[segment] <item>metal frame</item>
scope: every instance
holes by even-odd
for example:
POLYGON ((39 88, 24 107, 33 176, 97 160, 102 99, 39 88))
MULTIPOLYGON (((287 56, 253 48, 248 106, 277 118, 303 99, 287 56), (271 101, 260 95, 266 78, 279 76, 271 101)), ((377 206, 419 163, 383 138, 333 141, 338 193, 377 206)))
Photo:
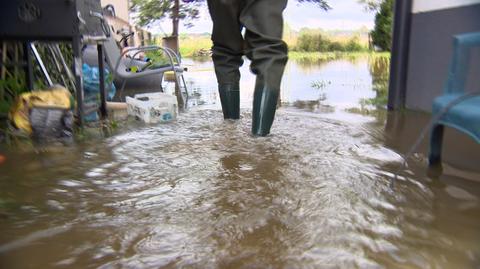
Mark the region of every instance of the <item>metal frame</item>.
MULTIPOLYGON (((184 69, 180 67, 181 63, 180 57, 172 49, 165 47, 156 46, 152 45, 153 46, 147 46, 130 48, 123 51, 120 55, 116 61, 116 64, 113 70, 114 77, 118 72, 122 60, 128 52, 133 51, 137 51, 132 57, 130 62, 133 63, 135 56, 142 52, 160 50, 164 52, 168 56, 170 63, 170 67, 165 67, 162 72, 169 71, 173 71, 176 81, 176 93, 180 108, 181 107, 188 103, 189 96, 187 86, 183 74, 184 69), (185 93, 186 97, 184 100, 183 93, 185 93)), ((132 74, 131 77, 139 77, 146 76, 151 74, 148 69, 143 72, 137 73, 132 74)), ((125 85, 126 77, 120 77, 124 79, 124 82, 122 86, 122 90, 125 85)), ((161 70, 156 69, 150 71, 157 72, 161 72, 161 70)))

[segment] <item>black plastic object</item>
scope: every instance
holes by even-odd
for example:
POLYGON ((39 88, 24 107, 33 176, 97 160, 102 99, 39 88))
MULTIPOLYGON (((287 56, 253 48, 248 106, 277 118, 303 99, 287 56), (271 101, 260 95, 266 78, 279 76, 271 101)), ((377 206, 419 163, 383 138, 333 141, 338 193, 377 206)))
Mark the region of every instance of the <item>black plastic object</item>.
POLYGON ((0 37, 31 40, 60 39, 69 40, 73 37, 78 36, 103 36, 106 29, 104 22, 98 17, 93 14, 102 14, 101 4, 99 0, 38 0, 20 1, 2 1, 0 11, 0 37))

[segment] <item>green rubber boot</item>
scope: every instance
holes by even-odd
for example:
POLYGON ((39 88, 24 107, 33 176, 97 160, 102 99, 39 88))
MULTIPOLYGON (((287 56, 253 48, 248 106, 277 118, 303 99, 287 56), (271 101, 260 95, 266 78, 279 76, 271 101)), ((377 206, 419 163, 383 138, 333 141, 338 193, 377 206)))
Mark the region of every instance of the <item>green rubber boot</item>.
POLYGON ((266 136, 270 133, 270 129, 273 123, 276 110, 277 102, 279 95, 279 90, 269 88, 263 81, 262 79, 257 78, 254 95, 253 107, 252 118, 252 134, 256 136, 266 136))
POLYGON ((219 84, 219 92, 222 108, 223 113, 224 115, 224 119, 240 119, 240 104, 239 87, 239 83, 233 83, 231 84, 219 84))

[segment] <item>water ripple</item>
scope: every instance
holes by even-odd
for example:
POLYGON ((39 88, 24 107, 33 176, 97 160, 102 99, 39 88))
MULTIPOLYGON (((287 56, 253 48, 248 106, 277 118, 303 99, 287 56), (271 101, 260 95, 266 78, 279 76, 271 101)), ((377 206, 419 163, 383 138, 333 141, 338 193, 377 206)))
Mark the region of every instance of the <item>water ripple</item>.
MULTIPOLYGON (((80 268, 87 264, 100 268, 184 268, 413 268, 444 267, 450 261, 437 258, 442 255, 462 255, 462 245, 453 237, 436 228, 435 198, 429 186, 407 174, 402 175, 404 180, 394 192, 390 187, 392 169, 400 160, 399 155, 379 143, 377 139, 365 134, 361 126, 280 110, 270 138, 255 138, 249 135, 251 113, 242 112, 242 120, 237 122, 224 121, 218 111, 200 110, 182 115, 176 123, 154 126, 145 126, 110 138, 100 145, 87 145, 82 161, 72 177, 57 179, 49 191, 44 208, 38 208, 36 223, 49 219, 48 213, 57 212, 59 222, 75 219, 67 232, 48 234, 51 249, 57 249, 55 265, 80 268), (76 247, 61 252, 62 245, 77 239, 76 247)), ((465 192, 449 189, 450 195, 472 202, 478 201, 465 192)), ((14 243, 0 245, 0 249, 6 249, 17 241, 7 240, 14 243)), ((16 233, 22 234, 24 228, 18 226, 16 233)))

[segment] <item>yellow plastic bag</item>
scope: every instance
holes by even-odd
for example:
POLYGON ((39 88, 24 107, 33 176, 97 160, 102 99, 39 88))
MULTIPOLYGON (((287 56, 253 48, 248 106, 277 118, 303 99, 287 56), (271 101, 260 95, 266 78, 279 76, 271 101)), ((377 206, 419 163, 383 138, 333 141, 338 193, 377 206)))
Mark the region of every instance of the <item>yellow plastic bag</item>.
POLYGON ((10 119, 18 129, 22 130, 31 135, 32 130, 29 118, 29 112, 32 107, 63 109, 71 109, 73 101, 70 92, 66 88, 57 85, 43 91, 39 91, 24 93, 19 96, 16 102, 13 106, 9 114, 10 119))
POLYGON ((164 77, 165 81, 171 82, 175 82, 175 80, 176 82, 175 75, 174 71, 168 71, 164 72, 164 77))

